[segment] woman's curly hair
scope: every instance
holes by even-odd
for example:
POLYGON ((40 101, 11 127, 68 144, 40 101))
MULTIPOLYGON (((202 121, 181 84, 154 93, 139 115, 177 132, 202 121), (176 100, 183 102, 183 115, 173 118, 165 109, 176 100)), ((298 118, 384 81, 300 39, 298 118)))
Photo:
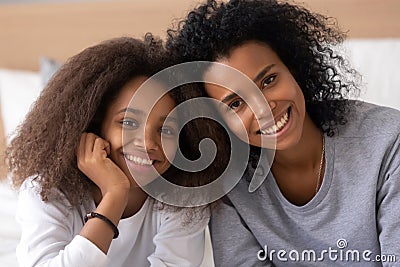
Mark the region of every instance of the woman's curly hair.
POLYGON ((257 41, 269 45, 277 54, 292 73, 303 92, 305 99, 307 112, 318 127, 330 136, 334 135, 335 130, 339 124, 346 124, 346 117, 351 108, 349 102, 346 98, 349 93, 358 93, 357 83, 358 79, 357 73, 348 64, 346 60, 334 51, 334 47, 343 42, 345 35, 338 27, 335 20, 312 12, 300 6, 277 0, 233 0, 219 3, 214 0, 209 0, 188 14, 186 18, 179 23, 177 29, 168 29, 167 49, 173 53, 176 58, 177 62, 207 60, 205 61, 214 61, 227 56, 235 48, 249 41, 257 41))
MULTIPOLYGON (((93 183, 77 168, 76 152, 81 135, 85 131, 94 133, 100 136, 100 128, 107 109, 117 96, 124 85, 133 78, 139 76, 151 76, 166 67, 171 63, 161 41, 148 33, 143 40, 126 37, 111 39, 86 49, 69 59, 51 79, 27 115, 23 123, 18 126, 15 137, 7 148, 6 155, 14 186, 18 187, 30 176, 40 184, 42 200, 48 201, 54 188, 59 189, 67 198, 72 205, 78 204, 89 197, 93 183)), ((202 131, 197 128, 201 124, 197 124, 182 131, 184 137, 193 136, 202 131)), ((169 171, 176 181, 195 177, 186 175, 180 176, 174 171, 169 171)), ((172 91, 171 95, 178 105, 180 95, 172 91)), ((186 144, 186 149, 190 150, 190 142, 185 138, 179 142, 186 144)), ((179 182, 185 185, 185 180, 179 182)), ((186 183, 195 183, 193 180, 186 183)))

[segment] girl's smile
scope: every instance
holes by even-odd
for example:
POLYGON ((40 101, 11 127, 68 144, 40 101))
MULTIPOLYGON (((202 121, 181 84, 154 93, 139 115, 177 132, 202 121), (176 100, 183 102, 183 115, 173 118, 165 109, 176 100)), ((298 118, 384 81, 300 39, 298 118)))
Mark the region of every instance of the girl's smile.
MULTIPOLYGON (((176 115, 170 113, 175 106, 175 103, 169 95, 164 95, 153 107, 148 114, 147 109, 148 102, 140 98, 141 101, 130 102, 140 86, 148 78, 142 76, 133 79, 124 86, 119 94, 107 111, 103 124, 102 137, 111 143, 111 150, 110 157, 124 172, 131 180, 134 184, 138 184, 146 183, 155 178, 166 171, 171 164, 169 159, 173 159, 177 148, 178 128, 176 115)), ((147 88, 150 94, 158 92, 160 88, 147 88)))

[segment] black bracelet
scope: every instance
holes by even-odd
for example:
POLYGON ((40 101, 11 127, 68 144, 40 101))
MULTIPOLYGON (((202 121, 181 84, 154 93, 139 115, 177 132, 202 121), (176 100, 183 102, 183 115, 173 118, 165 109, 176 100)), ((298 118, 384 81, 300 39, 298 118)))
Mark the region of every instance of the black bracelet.
POLYGON ((114 235, 113 239, 117 238, 119 235, 119 231, 117 227, 113 224, 113 222, 103 215, 95 212, 90 212, 84 216, 84 222, 86 223, 89 219, 94 218, 98 218, 102 220, 108 224, 112 229, 114 233, 114 235))

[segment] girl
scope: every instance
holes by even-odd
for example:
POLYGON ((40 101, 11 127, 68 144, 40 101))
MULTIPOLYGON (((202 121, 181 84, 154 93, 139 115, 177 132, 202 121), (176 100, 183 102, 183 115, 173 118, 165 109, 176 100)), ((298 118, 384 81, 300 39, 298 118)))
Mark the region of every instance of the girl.
MULTIPOLYGON (((44 90, 23 123, 19 127, 17 134, 8 148, 8 158, 13 174, 13 183, 20 188, 17 219, 22 228, 22 236, 16 252, 20 266, 199 266, 202 260, 204 245, 204 232, 209 217, 199 208, 198 221, 185 226, 187 209, 174 209, 160 204, 138 187, 131 173, 139 173, 154 179, 152 169, 184 184, 186 176, 179 177, 179 172, 170 168, 169 160, 174 158, 178 140, 178 115, 171 112, 177 103, 170 93, 163 95, 148 115, 140 106, 128 105, 137 90, 146 79, 166 66, 166 55, 160 42, 148 34, 144 41, 126 37, 109 40, 86 49, 69 60, 57 73, 44 90), (130 133, 122 139, 122 131, 130 133), (146 135, 141 133, 146 128, 146 135)), ((162 90, 156 86, 146 90, 152 93, 162 90)), ((188 140, 179 140, 188 146, 188 140)), ((196 131, 195 126, 187 129, 196 131)))
MULTIPOLYGON (((331 48, 343 41, 345 36, 330 19, 284 1, 266 0, 234 0, 219 3, 211 0, 190 12, 177 31, 170 30, 167 46, 176 56, 179 61, 215 61, 237 69, 254 82, 264 99, 259 99, 258 107, 266 100, 273 117, 268 119, 268 108, 255 108, 244 101, 243 94, 255 94, 247 88, 228 88, 205 83, 203 93, 224 103, 231 108, 219 111, 223 117, 232 112, 239 116, 247 132, 248 142, 252 147, 252 156, 243 178, 233 190, 219 202, 211 217, 211 235, 216 266, 309 266, 320 265, 327 266, 347 264, 365 266, 392 266, 400 261, 400 137, 400 111, 346 99, 347 93, 357 90, 354 72, 331 48), (252 166, 257 165, 257 156, 263 140, 276 139, 276 149, 270 172, 265 172, 266 180, 255 192, 249 192, 249 179, 255 171, 252 166)), ((227 120, 228 126, 235 132, 235 123, 227 120)))

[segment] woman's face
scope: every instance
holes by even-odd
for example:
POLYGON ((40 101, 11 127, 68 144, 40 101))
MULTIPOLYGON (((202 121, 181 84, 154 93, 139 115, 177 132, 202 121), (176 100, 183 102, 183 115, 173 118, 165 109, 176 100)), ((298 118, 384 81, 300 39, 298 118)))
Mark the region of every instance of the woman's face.
POLYGON ((249 144, 256 146, 266 146, 261 142, 262 138, 270 139, 275 138, 277 150, 284 150, 299 142, 302 134, 303 123, 305 118, 305 102, 303 94, 299 86, 290 72, 278 56, 268 45, 253 41, 244 44, 232 50, 229 56, 219 59, 218 62, 237 69, 253 81, 261 92, 260 96, 266 99, 255 98, 257 99, 249 104, 244 101, 242 96, 248 94, 252 94, 250 88, 228 88, 212 84, 206 84, 206 91, 209 96, 226 104, 232 110, 219 108, 222 117, 232 119, 226 121, 231 130, 239 136, 240 129, 242 122, 247 134, 249 144), (241 122, 231 116, 224 114, 232 111, 237 114, 241 122))
MULTIPOLYGON (((147 103, 146 99, 140 97, 139 101, 130 102, 137 90, 148 77, 139 76, 133 79, 124 85, 116 99, 110 106, 107 111, 106 116, 102 124, 102 138, 110 142, 111 148, 111 152, 109 156, 124 172, 131 180, 136 185, 138 180, 142 186, 142 181, 149 182, 159 175, 164 173, 169 168, 171 164, 168 159, 173 159, 177 150, 178 138, 178 124, 176 114, 171 112, 175 106, 174 100, 167 94, 162 97, 153 107, 149 114, 149 107, 153 103, 147 103), (136 182, 134 181, 132 176, 135 176, 136 182)), ((152 88, 145 93, 156 94, 162 92, 163 88, 152 88)))

